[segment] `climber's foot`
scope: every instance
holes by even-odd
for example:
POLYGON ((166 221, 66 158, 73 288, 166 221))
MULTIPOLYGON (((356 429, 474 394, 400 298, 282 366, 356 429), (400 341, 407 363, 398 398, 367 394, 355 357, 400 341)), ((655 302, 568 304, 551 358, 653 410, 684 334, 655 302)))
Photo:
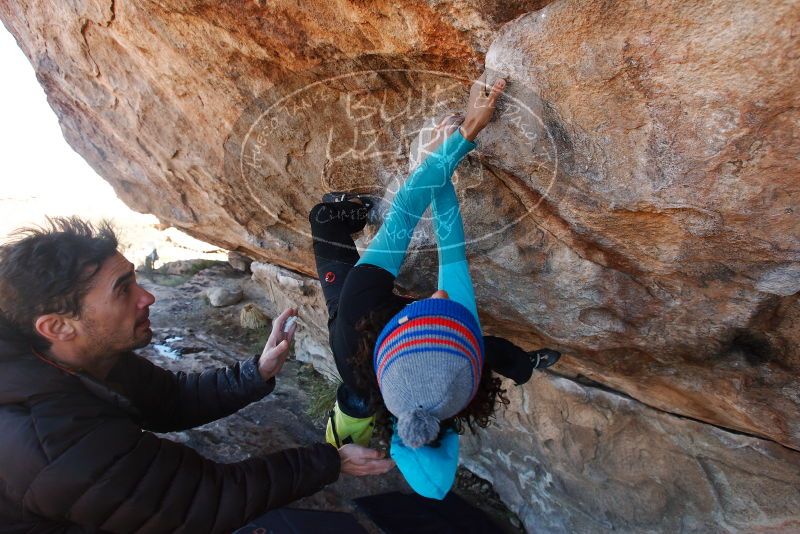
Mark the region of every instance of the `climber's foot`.
POLYGON ((368 447, 374 428, 375 416, 371 415, 364 418, 357 418, 349 415, 342 411, 337 401, 330 413, 326 425, 326 431, 325 436, 326 442, 338 448, 349 443, 354 443, 364 447, 368 447))
POLYGON ((527 353, 534 370, 535 369, 542 369, 547 368, 555 364, 560 359, 561 353, 551 349, 545 348, 533 351, 527 353))
POLYGON ((322 196, 322 203, 336 203, 340 202, 347 201, 355 202, 361 204, 363 203, 358 194, 354 193, 346 192, 331 192, 327 193, 322 196))
POLYGON ((364 209, 354 213, 354 219, 357 219, 356 223, 364 221, 368 224, 376 225, 380 223, 386 210, 383 205, 385 204, 382 198, 377 196, 365 194, 359 194, 347 192, 331 192, 323 195, 322 202, 327 203, 350 202, 364 206, 364 209))

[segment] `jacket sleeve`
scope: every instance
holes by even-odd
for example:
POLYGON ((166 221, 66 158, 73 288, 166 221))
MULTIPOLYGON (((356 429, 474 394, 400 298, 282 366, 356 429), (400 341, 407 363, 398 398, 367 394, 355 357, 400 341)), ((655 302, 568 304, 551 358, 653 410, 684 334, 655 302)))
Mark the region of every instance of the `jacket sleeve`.
POLYGON ((319 444, 309 447, 288 449, 264 456, 230 464, 220 464, 205 458, 189 447, 141 431, 127 418, 102 419, 88 418, 78 421, 64 421, 63 435, 56 440, 63 443, 65 434, 70 443, 54 453, 48 449, 49 462, 30 485, 23 499, 23 505, 28 513, 55 521, 76 524, 93 531, 150 533, 163 532, 229 532, 247 523, 258 515, 313 493, 337 479, 340 467, 338 451, 329 444, 319 444))
POLYGON ((431 196, 448 184, 455 169, 464 156, 477 145, 473 142, 467 141, 458 130, 452 134, 414 170, 395 195, 390 209, 381 227, 360 259, 357 264, 371 264, 382 268, 397 277, 415 228, 421 217, 431 203, 431 196))
POLYGON ((469 309, 480 327, 473 285, 466 256, 466 249, 462 218, 459 203, 452 183, 448 183, 435 194, 432 201, 432 212, 437 244, 439 262, 438 279, 438 289, 446 290, 451 300, 458 302, 469 309))
POLYGON ((206 370, 200 373, 172 372, 157 366, 145 358, 129 352, 123 356, 110 372, 106 381, 125 395, 142 415, 142 428, 156 432, 168 432, 192 428, 216 420, 236 412, 245 406, 262 398, 274 389, 275 378, 265 382, 258 371, 257 356, 229 367, 206 370))

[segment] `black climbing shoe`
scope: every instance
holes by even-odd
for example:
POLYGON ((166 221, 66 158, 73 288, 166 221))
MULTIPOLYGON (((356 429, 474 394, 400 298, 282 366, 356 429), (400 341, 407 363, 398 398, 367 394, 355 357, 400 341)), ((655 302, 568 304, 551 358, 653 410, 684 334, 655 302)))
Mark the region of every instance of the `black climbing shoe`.
POLYGON ((533 367, 533 369, 542 369, 547 368, 555 364, 560 359, 561 353, 551 349, 545 348, 533 351, 527 353, 533 367))
POLYGON ((335 203, 357 199, 361 201, 366 211, 366 224, 377 225, 382 221, 386 211, 386 202, 380 197, 367 194, 360 194, 345 192, 330 192, 323 195, 322 200, 323 203, 335 203))
POLYGON ((351 200, 359 197, 359 195, 354 193, 344 192, 331 192, 327 193, 322 196, 322 203, 336 203, 348 200, 351 200))

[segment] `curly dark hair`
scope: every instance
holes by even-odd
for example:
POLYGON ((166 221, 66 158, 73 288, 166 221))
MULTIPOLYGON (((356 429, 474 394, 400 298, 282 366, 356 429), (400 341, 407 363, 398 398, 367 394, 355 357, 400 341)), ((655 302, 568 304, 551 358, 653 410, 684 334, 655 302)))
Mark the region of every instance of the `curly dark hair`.
MULTIPOLYGON (((375 344, 378 336, 388 321, 406 305, 402 303, 393 303, 374 309, 357 323, 356 328, 360 335, 357 352, 349 359, 361 391, 370 391, 370 406, 375 416, 374 434, 380 442, 389 444, 391 436, 391 414, 384 404, 372 363, 375 344)), ((462 435, 468 427, 473 433, 477 427, 486 428, 493 418, 498 405, 508 405, 509 401, 505 394, 500 378, 494 376, 484 368, 477 392, 468 405, 455 416, 440 423, 440 433, 434 445, 447 429, 451 429, 462 435)))
POLYGON ((50 347, 50 343, 35 331, 35 321, 39 316, 50 313, 58 313, 80 318, 82 300, 91 287, 91 282, 104 261, 116 253, 118 246, 118 240, 112 226, 106 221, 94 225, 77 217, 47 218, 47 224, 43 227, 24 228, 16 230, 0 248, 0 337, 9 342, 29 344, 34 350, 44 351, 50 347))

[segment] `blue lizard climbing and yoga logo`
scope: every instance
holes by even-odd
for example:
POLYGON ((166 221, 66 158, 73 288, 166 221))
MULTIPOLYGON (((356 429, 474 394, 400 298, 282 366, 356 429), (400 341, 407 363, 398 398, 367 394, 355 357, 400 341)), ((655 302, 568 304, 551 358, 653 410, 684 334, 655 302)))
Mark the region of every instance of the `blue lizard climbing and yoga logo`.
MULTIPOLYGON (((452 165, 451 161, 428 158, 442 141, 442 118, 457 124, 459 119, 453 112, 462 109, 465 101, 464 91, 474 80, 444 72, 411 69, 339 70, 328 67, 327 72, 344 72, 333 76, 306 72, 291 83, 277 84, 244 111, 226 144, 225 174, 277 223, 310 238, 304 215, 325 191, 348 191, 382 198, 387 205, 417 165, 452 165), (308 198, 297 197, 297 189, 309 192, 308 198)), ((559 174, 557 139, 551 134, 539 96, 533 88, 518 87, 512 79, 498 104, 494 120, 478 140, 477 150, 456 169, 440 168, 441 177, 451 179, 463 204, 462 213, 467 231, 467 244, 490 240, 503 242, 504 234, 532 215, 542 202, 556 203, 554 184, 559 174), (504 168, 503 151, 510 147, 528 153, 535 167, 527 169, 504 168), (516 198, 515 181, 521 180, 540 194, 536 199, 523 202, 516 198), (502 204, 508 217, 499 220, 483 213, 502 204), (502 140, 504 148, 496 150, 502 140)), ((415 234, 415 250, 436 250, 430 218, 423 216, 415 234)), ((485 83, 492 84, 492 70, 487 70, 485 83)))

